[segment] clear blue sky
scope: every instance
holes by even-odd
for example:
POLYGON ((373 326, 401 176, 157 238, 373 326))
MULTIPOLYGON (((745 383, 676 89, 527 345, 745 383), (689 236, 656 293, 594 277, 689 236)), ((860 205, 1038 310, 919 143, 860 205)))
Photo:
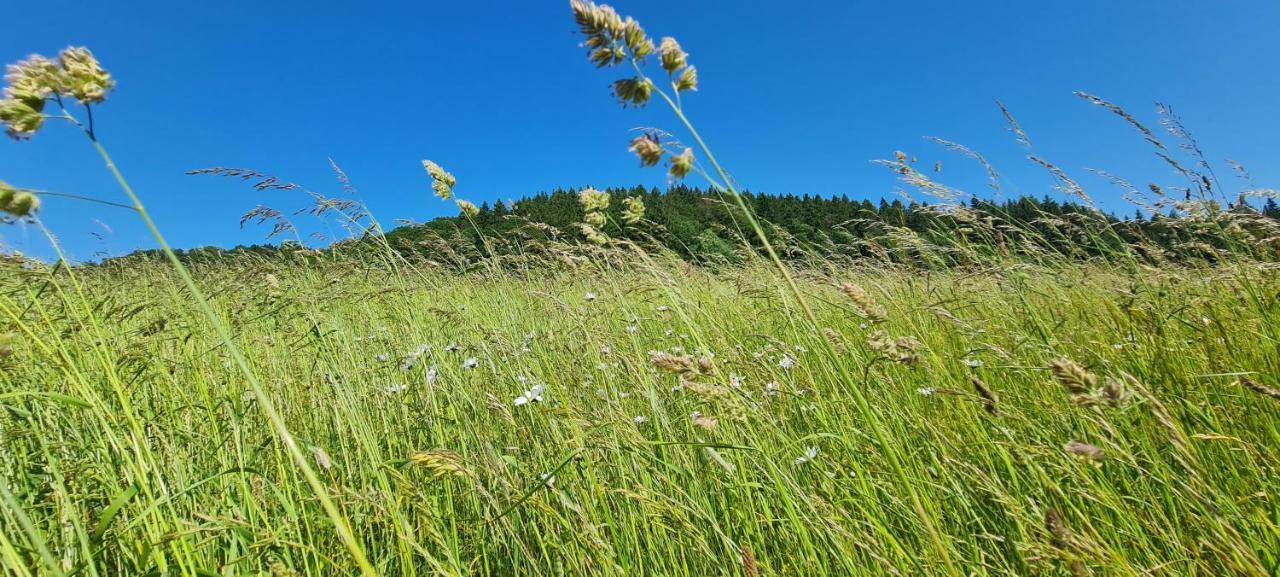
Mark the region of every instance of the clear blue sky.
MULTIPOLYGON (((666 185, 661 169, 642 169, 625 150, 632 126, 676 127, 661 106, 623 110, 612 101, 607 84, 621 72, 596 69, 586 61, 565 1, 506 2, 113 2, 95 0, 14 3, 6 8, 0 60, 11 63, 33 52, 51 55, 68 44, 92 48, 120 84, 97 113, 100 135, 175 246, 186 247, 260 242, 266 230, 237 227, 239 215, 260 203, 294 208, 303 202, 292 193, 256 192, 234 181, 183 176, 188 169, 211 166, 252 167, 319 190, 337 191, 326 158, 339 162, 380 220, 427 219, 456 210, 432 197, 419 160, 433 158, 457 175, 460 195, 476 201, 512 198, 561 186, 666 185)), ((1076 175, 1106 208, 1128 212, 1113 189, 1088 176, 1084 168, 1102 168, 1138 182, 1178 183, 1137 134, 1107 113, 1070 95, 1082 89, 1114 100, 1155 126, 1153 102, 1173 104, 1215 162, 1229 157, 1243 162, 1264 187, 1280 183, 1280 113, 1275 109, 1280 88, 1280 3, 1270 0, 874 2, 853 0, 796 2, 621 0, 614 6, 642 22, 651 36, 677 36, 699 69, 701 88, 685 106, 736 179, 752 190, 878 198, 894 193, 894 177, 867 161, 905 150, 928 162, 943 160, 942 180, 981 193, 980 169, 922 139, 926 134, 955 140, 985 153, 1004 174, 1007 193, 1048 193, 1050 179, 1024 160, 991 100, 999 97, 1014 111, 1041 154, 1076 175)), ((16 185, 118 199, 122 198, 82 135, 54 124, 28 142, 0 141, 0 177, 16 185)), ((41 216, 78 260, 155 245, 129 212, 62 200, 48 200, 41 216)), ((36 229, 6 225, 0 233, 5 244, 33 255, 50 254, 36 229)))

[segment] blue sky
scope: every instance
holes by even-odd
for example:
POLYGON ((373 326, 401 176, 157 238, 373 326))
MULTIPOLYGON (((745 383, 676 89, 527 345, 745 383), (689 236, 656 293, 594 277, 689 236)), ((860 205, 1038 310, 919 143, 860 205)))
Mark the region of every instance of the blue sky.
MULTIPOLYGON (((261 203, 288 209, 305 203, 295 193, 257 192, 235 181, 183 176, 190 169, 213 166, 256 168, 321 191, 338 192, 327 158, 341 165, 379 219, 430 219, 457 209, 432 197, 419 160, 433 158, 458 176, 460 195, 476 201, 512 198, 562 186, 666 185, 662 170, 641 168, 625 148, 635 126, 676 128, 674 118, 656 103, 639 110, 618 107, 607 90, 621 70, 597 70, 586 61, 566 4, 558 0, 518 2, 112 2, 96 1, 21 3, 7 7, 0 59, 11 63, 33 52, 51 55, 68 44, 89 46, 120 83, 97 113, 99 135, 177 247, 260 243, 267 230, 238 226, 239 215, 261 203)), ((983 193, 981 168, 922 139, 932 135, 960 142, 985 154, 1003 174, 1006 193, 1045 194, 1053 184, 1042 171, 1026 161, 992 102, 998 97, 1014 112, 1042 155, 1077 176, 1106 209, 1128 211, 1116 190, 1087 175, 1086 168, 1102 168, 1138 183, 1178 184, 1177 178, 1129 126, 1071 95, 1077 89, 1105 96, 1155 126, 1154 101, 1172 104, 1215 162, 1231 157, 1247 166, 1260 186, 1276 186, 1280 178, 1277 111, 1280 4, 1272 0, 1071 1, 763 2, 716 0, 615 1, 619 12, 636 17, 653 37, 676 36, 699 68, 700 91, 685 99, 686 110, 738 181, 752 190, 877 198, 894 194, 894 176, 868 161, 902 150, 943 164, 942 182, 983 193)), ((0 141, 0 178, 19 186, 119 199, 123 197, 84 138, 65 126, 51 125, 29 142, 0 141)), ((49 199, 40 215, 76 260, 155 246, 133 214, 97 205, 49 199)), ((39 229, 15 225, 0 228, 3 244, 36 256, 51 254, 39 229)), ((1219 166, 1219 175, 1231 189, 1245 185, 1219 166)))

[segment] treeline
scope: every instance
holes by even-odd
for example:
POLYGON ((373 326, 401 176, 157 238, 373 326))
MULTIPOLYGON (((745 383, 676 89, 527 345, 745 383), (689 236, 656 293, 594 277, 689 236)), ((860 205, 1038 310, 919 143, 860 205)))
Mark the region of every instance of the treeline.
MULTIPOLYGON (((1195 215, 1170 208, 1168 214, 1133 214, 1121 218, 1080 203, 1055 199, 1026 197, 996 201, 975 198, 959 206, 881 199, 877 202, 844 196, 776 195, 746 192, 744 198, 784 257, 822 256, 868 257, 935 266, 962 263, 985 256, 1057 256, 1084 258, 1124 253, 1161 259, 1202 258, 1245 252, 1268 258, 1276 258, 1280 208, 1273 198, 1256 208, 1241 199, 1222 208, 1213 202, 1199 204, 1205 214, 1195 215)), ((567 247, 588 242, 580 227, 585 213, 574 188, 543 192, 510 204, 500 201, 482 204, 474 216, 441 217, 426 223, 401 226, 385 234, 388 245, 410 258, 436 260, 447 252, 451 262, 531 251, 552 242, 567 247)), ((664 190, 642 187, 605 189, 611 196, 605 235, 650 246, 656 244, 692 261, 732 261, 741 257, 747 245, 761 248, 732 199, 708 190, 679 185, 664 190), (623 199, 639 197, 645 206, 643 221, 625 224, 623 199)), ((183 260, 193 264, 214 264, 224 259, 314 252, 292 242, 221 249, 208 247, 177 252, 183 260)), ((372 247, 382 244, 369 237, 338 242, 341 247, 372 247)), ((138 251, 124 258, 160 258, 158 251, 138 251)))
MULTIPOLYGON (((1121 218, 1077 202, 1028 197, 998 201, 974 199, 959 207, 898 200, 853 200, 846 196, 776 195, 745 192, 744 197, 774 243, 790 255, 815 253, 919 260, 924 249, 936 251, 930 258, 944 258, 948 250, 1011 254, 1049 251, 1059 255, 1086 256, 1109 254, 1127 250, 1159 251, 1168 256, 1202 257, 1214 250, 1238 252, 1225 223, 1257 228, 1262 219, 1280 223, 1280 207, 1273 198, 1257 209, 1241 199, 1222 208, 1213 202, 1201 205, 1225 218, 1195 220, 1171 208, 1167 214, 1134 214, 1121 218)), ((611 196, 609 225, 602 232, 617 238, 653 240, 691 260, 733 259, 745 242, 755 245, 755 237, 731 199, 710 191, 679 185, 665 190, 641 187, 605 189, 611 196), (623 198, 640 197, 645 205, 644 222, 632 225, 623 224, 623 198)), ((430 252, 440 238, 467 239, 480 250, 509 246, 511 239, 534 238, 548 234, 547 225, 570 241, 586 241, 579 227, 585 213, 573 188, 541 193, 514 203, 483 204, 475 217, 444 217, 421 225, 401 227, 386 235, 394 247, 413 252, 430 252)), ((1267 238, 1266 230, 1251 230, 1252 237, 1267 238)))

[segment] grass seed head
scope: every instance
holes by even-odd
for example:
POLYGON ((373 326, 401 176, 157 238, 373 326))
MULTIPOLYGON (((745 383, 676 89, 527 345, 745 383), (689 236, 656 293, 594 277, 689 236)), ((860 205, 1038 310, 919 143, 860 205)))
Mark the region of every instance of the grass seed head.
POLYGON ((412 454, 409 459, 411 463, 426 470, 433 479, 447 476, 464 477, 470 474, 459 454, 450 450, 437 448, 429 450, 419 451, 412 454))
POLYGON ((431 160, 423 160, 422 164, 424 168, 433 180, 432 185, 434 194, 443 200, 447 200, 451 198, 453 194, 453 188, 456 184, 456 180, 453 175, 431 160))
POLYGON ((629 104, 640 106, 646 105, 652 95, 653 85, 647 78, 639 77, 616 80, 613 84, 613 90, 615 95, 624 106, 629 104))
POLYGON ((29 191, 16 188, 3 181, 0 181, 0 211, 15 217, 26 217, 34 213, 40 206, 39 198, 29 191))
POLYGON ((642 166, 646 167, 655 166, 661 159, 664 152, 657 136, 653 134, 643 134, 633 139, 628 150, 636 154, 640 160, 642 166))
POLYGON ((1069 454, 1093 461, 1102 461, 1104 458, 1104 451, 1100 448, 1094 445, 1077 441, 1070 441, 1064 446, 1064 450, 1069 454))
POLYGON ((998 397, 995 392, 988 387, 980 378, 972 377, 971 381, 976 391, 983 400, 984 410, 991 415, 997 417, 1001 415, 998 405, 998 397))
POLYGON ((869 292, 859 285, 851 282, 846 282, 841 285, 841 290, 867 319, 873 322, 883 322, 886 317, 884 310, 878 304, 869 292))
POLYGON ((664 37, 659 46, 659 50, 662 67, 667 71, 669 75, 674 75, 676 71, 687 65, 687 55, 681 48, 675 38, 671 37, 664 37))
POLYGON ((585 211, 590 212, 606 210, 609 206, 610 202, 610 195, 588 186, 579 192, 579 201, 585 211))
POLYGON ((664 352, 655 351, 650 354, 652 362, 661 369, 667 372, 677 374, 683 374, 695 372, 695 364, 692 358, 686 355, 675 355, 664 352))
POLYGON ((1056 380, 1067 389, 1077 404, 1087 405, 1092 403, 1097 387, 1097 377, 1082 366, 1067 358, 1061 358, 1051 363, 1051 370, 1056 380))
POLYGON ((693 149, 686 147, 680 155, 671 155, 669 159, 670 165, 669 171, 671 176, 676 179, 682 179, 692 170, 694 160, 693 149))
POLYGON ((456 202, 461 214, 468 217, 473 218, 479 214, 479 208, 472 202, 460 199, 457 199, 456 202))
POLYGON ((676 90, 680 92, 687 91, 697 91, 698 80, 696 67, 691 65, 686 67, 677 78, 675 82, 676 90))
POLYGON ((1280 389, 1277 389, 1265 386, 1250 379, 1242 377, 1238 380, 1238 384, 1255 392, 1273 399, 1280 400, 1280 389))
POLYGON ((634 225, 643 220, 645 213, 645 206, 641 197, 637 196, 628 197, 624 202, 624 208, 621 217, 624 222, 629 225, 634 225))
POLYGON ((59 53, 59 61, 63 69, 62 80, 63 90, 84 105, 100 103, 105 100, 106 93, 116 85, 109 73, 104 70, 90 51, 84 47, 68 47, 59 53))

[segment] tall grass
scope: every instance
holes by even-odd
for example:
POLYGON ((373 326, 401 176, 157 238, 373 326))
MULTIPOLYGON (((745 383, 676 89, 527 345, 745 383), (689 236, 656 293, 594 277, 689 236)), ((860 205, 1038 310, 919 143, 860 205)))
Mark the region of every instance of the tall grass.
MULTIPOLYGON (((739 574, 748 554, 764 573, 936 573, 944 570, 881 445, 852 406, 852 389, 866 393, 904 459, 904 473, 932 512, 955 563, 981 575, 1041 572, 1268 574, 1276 569, 1275 475, 1278 405, 1241 382, 1277 387, 1275 274, 1258 268, 1164 271, 1137 278, 1100 266, 1047 269, 1014 265, 982 274, 944 273, 924 277, 889 271, 806 272, 799 284, 829 335, 809 332, 758 265, 715 273, 652 260, 621 269, 592 266, 529 276, 426 274, 428 280, 401 294, 386 269, 352 276, 347 265, 232 263, 201 278, 263 387, 377 570, 384 574, 454 573, 739 574), (1103 383, 1120 383, 1116 402, 1078 404, 1047 368, 1058 358, 1073 359, 1103 383), (884 322, 874 322, 832 285, 856 282, 884 309, 884 322), (913 340, 908 364, 886 355, 876 331, 913 340), (651 362, 654 350, 706 365, 678 375, 651 362), (542 402, 514 404, 533 384, 546 384, 542 402), (446 455, 456 467, 443 467, 424 451, 446 455), (1083 457, 1074 442, 1098 448, 1083 457), (825 338, 842 352, 822 353, 825 338)), ((356 571, 316 499, 273 433, 215 330, 191 308, 180 278, 165 267, 141 266, 83 277, 85 299, 63 292, 67 275, 39 267, 13 271, 0 311, 23 335, 6 359, 0 399, 4 406, 4 567, 13 574, 145 574, 165 559, 177 574, 237 574, 270 569, 280 574, 347 574, 356 571), (102 332, 88 330, 84 308, 91 309, 102 332)))
MULTIPOLYGON (((1126 240, 1115 222, 1087 215, 1021 231, 956 201, 943 211, 964 230, 928 237, 889 224, 865 241, 877 259, 797 248, 755 216, 684 111, 680 95, 697 86, 696 73, 674 39, 655 46, 635 22, 588 2, 572 2, 594 62, 633 64, 636 77, 615 83, 615 95, 635 105, 658 93, 693 138, 710 171, 677 144, 646 135, 631 144, 646 165, 666 159, 674 178, 700 173, 721 190, 742 226, 743 259, 713 267, 692 267, 658 245, 606 236, 608 195, 584 194, 592 245, 549 240, 503 254, 484 238, 480 249, 436 243, 448 265, 417 260, 388 243, 380 224, 357 202, 311 193, 315 214, 333 216, 353 237, 322 251, 294 250, 269 259, 234 252, 213 263, 182 262, 167 244, 92 129, 62 106, 67 84, 52 85, 63 119, 81 126, 163 248, 165 260, 122 259, 89 268, 6 257, 0 269, 0 566, 13 575, 863 574, 1275 574, 1280 568, 1276 470, 1280 437, 1280 285, 1273 259, 1274 225, 1245 211, 1222 211, 1220 186, 1206 163, 1183 164, 1136 118, 1101 98, 1081 95, 1132 123, 1188 181, 1185 200, 1152 199, 1183 214, 1169 226, 1199 259, 1170 258, 1153 245, 1126 240), (671 92, 658 89, 638 64, 654 53, 671 80, 671 92)), ((929 179, 904 153, 885 163, 921 192, 944 196, 957 192, 929 179)), ((66 70, 97 70, 102 91, 76 94, 89 112, 111 83, 78 52, 66 70)), ((32 220, 34 192, 9 188, 5 211, 32 220)), ((258 172, 218 168, 196 172, 257 179, 256 186, 299 188, 258 172)), ((1068 193, 1089 198, 1066 171, 1028 152, 1068 193)), ((455 178, 427 162, 439 196, 451 199, 455 178)), ((34 119, 6 99, 4 122, 25 131, 34 119)), ((1166 128, 1204 158, 1177 117, 1161 109, 1166 128)), ((262 206, 246 215, 292 230, 283 214, 262 206)), ((998 188, 998 175, 984 157, 954 142, 939 142, 986 166, 998 188)), ((627 226, 643 227, 642 207, 630 206, 627 226)), ((1002 105, 1021 142, 1031 142, 1002 105)))

